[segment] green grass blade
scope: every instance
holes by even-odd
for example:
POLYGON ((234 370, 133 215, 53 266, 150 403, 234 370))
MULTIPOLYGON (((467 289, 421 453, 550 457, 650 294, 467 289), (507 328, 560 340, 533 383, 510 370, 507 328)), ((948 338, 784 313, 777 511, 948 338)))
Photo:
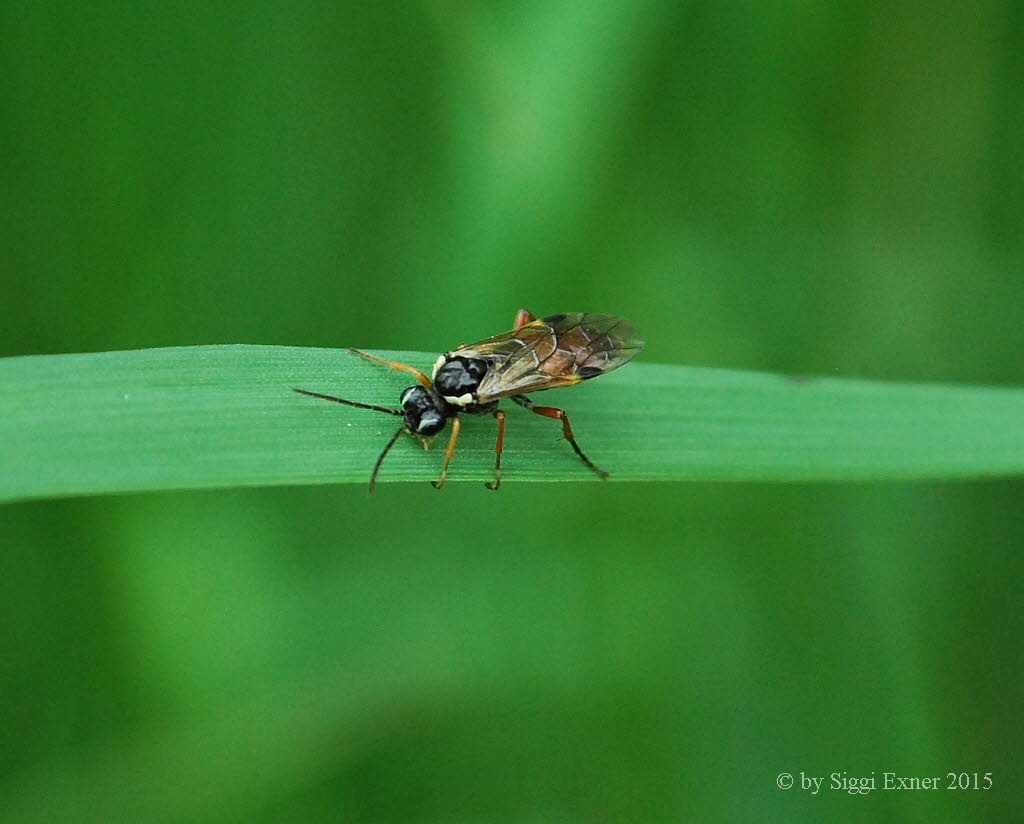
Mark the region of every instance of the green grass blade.
MULTIPOLYGON (((296 395, 292 386, 391 407, 411 380, 336 350, 234 345, 9 358, 0 362, 0 500, 102 493, 244 485, 366 482, 378 452, 399 423, 397 418, 296 395)), ((809 379, 712 369, 634 363, 616 373, 575 388, 539 397, 568 409, 581 447, 616 480, 832 480, 961 478, 1024 473, 1024 390, 959 386, 905 385, 829 378, 809 379)), ((559 424, 509 404, 503 480, 596 480, 560 438, 559 424)), ((481 481, 491 479, 495 422, 488 416, 467 419, 449 479, 481 481)), ((437 476, 444 434, 427 455, 411 438, 402 438, 385 462, 379 482, 425 480, 437 476)), ((386 356, 428 369, 433 355, 393 351, 386 356)))

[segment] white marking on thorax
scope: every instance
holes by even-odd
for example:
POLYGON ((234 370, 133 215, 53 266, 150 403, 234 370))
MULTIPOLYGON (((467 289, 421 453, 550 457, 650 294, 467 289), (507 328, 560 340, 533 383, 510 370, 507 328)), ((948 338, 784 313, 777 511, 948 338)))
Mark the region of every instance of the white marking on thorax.
POLYGON ((435 378, 438 371, 444 364, 446 361, 446 355, 443 354, 438 357, 433 366, 432 379, 435 378))
POLYGON ((456 406, 466 406, 472 404, 474 401, 473 397, 471 393, 466 393, 460 397, 448 396, 444 396, 443 398, 446 403, 456 406))

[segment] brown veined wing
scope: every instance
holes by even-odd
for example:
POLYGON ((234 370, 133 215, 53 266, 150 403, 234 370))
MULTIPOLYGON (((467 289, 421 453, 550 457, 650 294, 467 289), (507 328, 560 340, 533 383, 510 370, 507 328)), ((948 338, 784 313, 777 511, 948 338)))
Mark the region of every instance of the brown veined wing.
POLYGON ((491 365, 477 389, 477 403, 483 404, 508 396, 572 385, 608 372, 628 362, 643 348, 644 342, 629 321, 616 315, 593 313, 566 313, 535 320, 515 330, 456 350, 450 356, 480 359, 491 365))

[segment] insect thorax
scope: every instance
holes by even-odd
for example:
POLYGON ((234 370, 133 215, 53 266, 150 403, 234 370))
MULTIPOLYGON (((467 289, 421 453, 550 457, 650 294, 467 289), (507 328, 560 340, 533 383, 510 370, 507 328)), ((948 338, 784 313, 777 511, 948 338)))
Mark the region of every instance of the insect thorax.
POLYGON ((434 369, 433 384, 435 393, 449 405, 464 408, 476 405, 476 390, 487 372, 488 364, 484 360, 444 355, 439 357, 434 369))

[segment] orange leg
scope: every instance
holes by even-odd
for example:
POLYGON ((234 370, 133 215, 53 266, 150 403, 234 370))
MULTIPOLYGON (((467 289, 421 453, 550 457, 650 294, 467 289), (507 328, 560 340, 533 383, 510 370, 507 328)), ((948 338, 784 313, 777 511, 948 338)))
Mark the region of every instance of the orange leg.
POLYGON ((368 354, 350 347, 347 351, 366 360, 384 365, 391 369, 403 371, 414 375, 420 384, 429 390, 433 387, 430 380, 424 373, 408 365, 397 362, 388 361, 368 354))
POLYGON ((440 489, 444 484, 448 470, 449 463, 454 453, 461 426, 459 416, 451 417, 452 427, 452 431, 446 451, 440 476, 438 480, 432 482, 434 488, 440 489))
POLYGON ((513 327, 513 330, 518 329, 527 324, 535 320, 535 317, 532 313, 525 309, 519 309, 516 315, 513 327))
POLYGON ((582 451, 575 439, 573 433, 567 413, 561 409, 550 407, 534 406, 531 401, 523 396, 513 396, 513 399, 536 414, 562 421, 563 436, 571 445, 576 453, 588 467, 604 479, 609 478, 609 473, 595 465, 582 451))
POLYGON ((498 423, 498 430, 495 448, 496 457, 495 464, 495 481, 484 483, 488 489, 495 490, 499 488, 501 479, 500 462, 501 456, 503 449, 503 443, 505 424, 505 415, 503 411, 496 409, 492 412, 498 423))

